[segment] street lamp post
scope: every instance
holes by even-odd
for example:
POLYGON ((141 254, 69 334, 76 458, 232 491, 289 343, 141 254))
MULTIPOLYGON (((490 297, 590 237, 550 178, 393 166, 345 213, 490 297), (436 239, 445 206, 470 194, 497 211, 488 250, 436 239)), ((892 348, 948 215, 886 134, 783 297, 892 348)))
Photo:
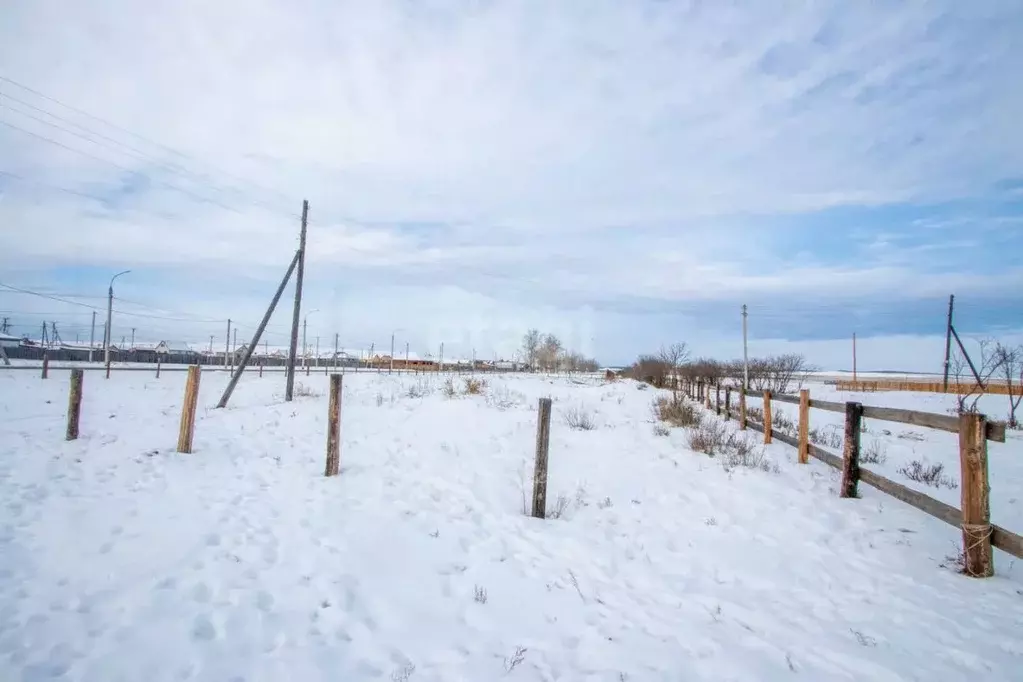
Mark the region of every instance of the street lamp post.
POLYGON ((110 349, 112 334, 112 310, 113 290, 112 286, 114 282, 119 276, 130 273, 130 270, 125 270, 114 275, 111 279, 108 288, 108 305, 106 327, 105 355, 104 360, 106 368, 106 378, 110 377, 110 349))

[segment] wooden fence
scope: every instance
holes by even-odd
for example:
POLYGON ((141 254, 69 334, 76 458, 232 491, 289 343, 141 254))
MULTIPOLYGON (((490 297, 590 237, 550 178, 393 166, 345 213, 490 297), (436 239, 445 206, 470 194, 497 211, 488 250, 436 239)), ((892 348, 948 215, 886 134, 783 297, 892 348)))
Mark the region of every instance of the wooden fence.
POLYGON ((989 422, 983 414, 948 415, 893 408, 866 406, 856 402, 843 403, 810 399, 809 390, 803 389, 799 395, 773 394, 769 391, 761 393, 725 387, 725 404, 721 404, 721 386, 715 386, 712 406, 710 384, 702 381, 685 381, 685 393, 726 418, 738 419, 742 429, 749 427, 763 433, 765 445, 775 438, 797 448, 801 464, 811 456, 843 472, 843 479, 852 475, 852 491, 860 480, 942 521, 961 528, 963 534, 964 572, 975 577, 993 576, 992 546, 1023 559, 1023 537, 990 522, 988 496, 987 441, 1006 442, 1006 425, 1001 422, 989 422), (849 438, 849 420, 860 417, 914 425, 958 434, 960 443, 962 509, 958 509, 859 466, 858 438, 849 438), (848 417, 842 457, 835 455, 809 441, 809 417, 811 409, 843 413, 848 417), (771 401, 800 405, 797 436, 772 429, 771 401), (749 419, 745 403, 747 397, 762 398, 764 402, 764 424, 749 419), (730 395, 733 390, 740 394, 739 411, 732 410, 730 395))
MULTIPOLYGON (((943 381, 938 381, 903 379, 882 379, 878 380, 839 380, 832 382, 837 390, 855 392, 902 391, 945 393, 961 395, 973 393, 981 393, 1003 395, 1010 395, 1010 386, 1004 383, 994 382, 988 382, 982 389, 975 382, 964 382, 950 381, 946 390, 943 381)), ((1023 387, 1013 386, 1011 390, 1012 394, 1018 396, 1023 391, 1023 387)))

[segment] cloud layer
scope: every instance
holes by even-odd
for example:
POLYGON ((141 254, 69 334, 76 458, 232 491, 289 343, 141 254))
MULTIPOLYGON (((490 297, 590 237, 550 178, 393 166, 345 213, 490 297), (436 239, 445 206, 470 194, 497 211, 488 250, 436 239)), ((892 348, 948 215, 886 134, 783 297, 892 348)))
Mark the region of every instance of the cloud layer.
MULTIPOLYGON (((798 10, 764 3, 318 2, 34 2, 11 3, 0 33, 0 124, 0 268, 17 283, 102 295, 111 268, 133 268, 122 285, 139 300, 197 318, 256 317, 294 249, 301 198, 311 199, 309 308, 324 308, 317 333, 367 341, 399 326, 424 347, 446 336, 502 351, 524 326, 570 320, 581 343, 612 361, 697 331, 727 329, 743 301, 778 321, 775 337, 797 343, 832 308, 861 311, 879 335, 918 332, 951 290, 985 311, 977 333, 993 328, 1023 282, 1023 270, 1006 255, 1021 245, 1023 91, 1017 86, 1023 14, 1017 3, 820 3, 798 10)), ((3 298, 0 303, 25 319, 47 312, 26 300, 3 298)), ((178 332, 199 337, 208 333, 198 322, 178 332)), ((851 326, 830 331, 833 339, 851 335, 851 326)))

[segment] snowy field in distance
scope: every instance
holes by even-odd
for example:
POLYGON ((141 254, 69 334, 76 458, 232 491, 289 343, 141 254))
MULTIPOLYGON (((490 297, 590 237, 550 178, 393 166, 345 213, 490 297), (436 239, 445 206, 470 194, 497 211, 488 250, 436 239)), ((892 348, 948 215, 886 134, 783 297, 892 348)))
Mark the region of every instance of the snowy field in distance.
MULTIPOLYGON (((822 464, 797 465, 793 448, 778 443, 766 449, 778 471, 724 470, 718 461, 687 450, 685 430, 655 436, 650 407, 656 391, 626 380, 612 385, 528 376, 489 376, 485 395, 445 397, 440 376, 345 375, 341 477, 323 479, 327 379, 321 373, 298 380, 317 394, 282 403, 283 376, 244 377, 228 410, 212 410, 228 376, 204 373, 192 456, 174 453, 185 374, 86 373, 81 440, 64 443, 67 371, 43 381, 32 371, 0 371, 0 680, 140 681, 400 680, 404 681, 575 680, 1018 680, 1023 664, 1023 568, 996 553, 996 578, 972 581, 940 566, 960 541, 956 530, 863 485, 860 501, 836 498, 837 473, 822 464), (521 513, 531 484, 537 397, 555 398, 550 449, 549 507, 566 498, 563 517, 539 522, 521 513), (564 419, 573 407, 592 415, 595 430, 571 430, 564 419)), ((898 407, 899 393, 869 395, 898 407)), ((1001 454, 992 444, 992 488, 998 492, 994 463, 1001 454)))

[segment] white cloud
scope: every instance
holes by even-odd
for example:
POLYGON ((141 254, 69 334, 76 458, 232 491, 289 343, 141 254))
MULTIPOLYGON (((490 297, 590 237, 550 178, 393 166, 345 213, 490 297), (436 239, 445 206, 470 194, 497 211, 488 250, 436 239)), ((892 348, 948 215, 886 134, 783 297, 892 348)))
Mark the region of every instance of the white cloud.
MULTIPOLYGON (((26 117, 25 113, 83 132, 9 99, 0 98, 0 119, 150 176, 151 186, 124 192, 131 175, 0 125, 0 170, 106 199, 105 203, 1 178, 2 267, 131 264, 174 269, 180 275, 215 267, 227 279, 257 270, 269 282, 294 247, 300 198, 312 200, 311 268, 368 269, 416 280, 430 302, 422 318, 463 309, 462 293, 502 299, 496 280, 520 281, 533 294, 546 290, 596 302, 630 295, 665 301, 856 291, 865 296, 930 296, 950 290, 997 291, 1023 282, 1018 269, 966 276, 949 267, 926 274, 924 246, 879 240, 870 259, 826 267, 782 251, 760 217, 836 207, 976 197, 1023 168, 1023 91, 1016 84, 1023 49, 1019 6, 1008 1, 975 7, 952 1, 902 5, 821 3, 797 11, 768 3, 493 3, 317 2, 24 2, 8 3, 0 30, 0 73, 167 146, 157 146, 0 81, 0 91, 119 141, 94 144, 26 117), (402 221, 433 221, 454 226, 418 234, 402 228, 402 221), (166 185, 210 198, 201 204, 166 185)), ((389 289, 378 284, 361 292, 367 306, 383 306, 389 289)), ((327 297, 337 284, 311 278, 310 295, 327 297)), ((515 300, 542 319, 538 304, 515 300)))

